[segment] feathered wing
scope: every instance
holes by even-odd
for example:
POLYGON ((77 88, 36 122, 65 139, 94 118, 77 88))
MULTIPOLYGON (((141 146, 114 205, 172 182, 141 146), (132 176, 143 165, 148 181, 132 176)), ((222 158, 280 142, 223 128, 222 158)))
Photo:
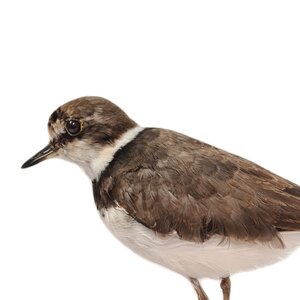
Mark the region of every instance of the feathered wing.
POLYGON ((166 130, 149 128, 144 130, 137 138, 117 153, 114 159, 99 181, 100 192, 97 207, 106 206, 110 203, 121 206, 134 218, 139 222, 161 234, 176 232, 182 239, 199 242, 204 242, 214 234, 246 241, 271 242, 281 242, 279 231, 289 231, 300 230, 300 187, 244 159, 183 135, 166 130))

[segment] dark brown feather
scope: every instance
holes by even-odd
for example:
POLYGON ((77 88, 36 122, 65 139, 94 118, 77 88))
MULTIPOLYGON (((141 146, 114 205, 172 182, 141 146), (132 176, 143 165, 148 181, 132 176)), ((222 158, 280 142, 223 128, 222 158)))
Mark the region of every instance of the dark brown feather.
POLYGON ((98 209, 118 205, 125 209, 134 219, 159 233, 165 234, 176 232, 182 239, 198 242, 204 242, 214 234, 218 234, 226 238, 235 238, 240 240, 264 242, 277 241, 281 242, 279 232, 300 230, 300 187, 272 173, 249 161, 186 136, 175 132, 161 129, 148 128, 143 131, 131 142, 117 152, 113 160, 101 176, 100 180, 94 183, 94 197, 98 209))

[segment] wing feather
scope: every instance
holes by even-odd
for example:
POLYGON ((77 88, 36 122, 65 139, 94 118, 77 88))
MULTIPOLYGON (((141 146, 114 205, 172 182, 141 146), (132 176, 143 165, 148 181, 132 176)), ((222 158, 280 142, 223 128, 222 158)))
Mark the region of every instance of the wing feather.
POLYGON ((100 190, 99 198, 97 192, 95 197, 98 208, 109 205, 112 198, 135 219, 139 222, 161 234, 166 234, 176 232, 182 239, 199 242, 204 242, 216 233, 226 238, 233 238, 246 241, 268 242, 273 241, 281 243, 280 236, 280 231, 289 231, 300 230, 300 187, 247 160, 175 132, 159 129, 146 129, 133 141, 118 152, 110 165, 101 177, 98 186, 100 190))

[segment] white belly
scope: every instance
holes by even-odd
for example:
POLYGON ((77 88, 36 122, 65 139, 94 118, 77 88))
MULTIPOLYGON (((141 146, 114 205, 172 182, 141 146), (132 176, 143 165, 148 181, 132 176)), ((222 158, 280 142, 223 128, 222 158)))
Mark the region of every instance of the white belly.
POLYGON ((221 243, 222 238, 216 235, 203 243, 197 243, 180 240, 176 233, 164 236, 156 233, 134 220, 123 210, 119 208, 109 208, 111 209, 101 211, 101 218, 108 228, 119 240, 133 251, 143 257, 166 267, 187 277, 200 278, 211 278, 216 279, 230 275, 239 272, 261 267, 272 264, 284 258, 292 252, 300 243, 300 232, 286 232, 281 235, 286 248, 275 248, 271 246, 234 240, 227 241, 221 243))

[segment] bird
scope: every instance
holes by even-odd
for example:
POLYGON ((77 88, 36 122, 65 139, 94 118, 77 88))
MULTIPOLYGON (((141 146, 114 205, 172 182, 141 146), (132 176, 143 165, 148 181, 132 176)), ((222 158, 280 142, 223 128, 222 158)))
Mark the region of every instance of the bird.
POLYGON ((201 280, 207 278, 219 280, 223 295, 223 300, 229 300, 231 288, 230 276, 236 273, 247 271, 273 264, 285 258, 300 245, 300 187, 248 160, 183 134, 171 130, 152 127, 142 127, 135 122, 120 108, 109 100, 94 96, 86 96, 67 102, 54 111, 49 118, 48 127, 50 140, 48 145, 24 163, 21 168, 28 168, 50 158, 57 157, 70 161, 80 166, 91 180, 95 205, 103 222, 112 234, 135 253, 151 261, 186 277, 191 283, 196 292, 198 300, 207 300, 208 296, 201 285, 201 280))

